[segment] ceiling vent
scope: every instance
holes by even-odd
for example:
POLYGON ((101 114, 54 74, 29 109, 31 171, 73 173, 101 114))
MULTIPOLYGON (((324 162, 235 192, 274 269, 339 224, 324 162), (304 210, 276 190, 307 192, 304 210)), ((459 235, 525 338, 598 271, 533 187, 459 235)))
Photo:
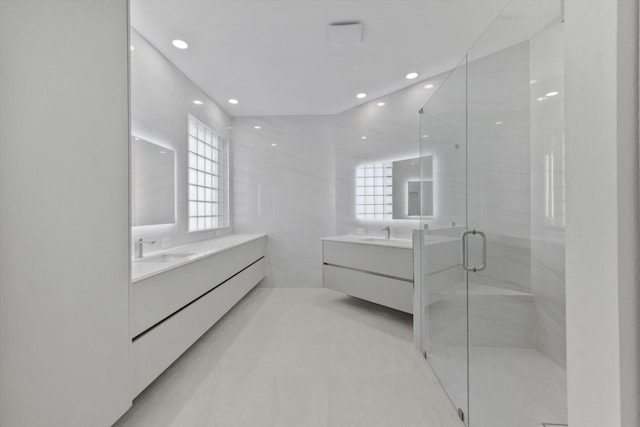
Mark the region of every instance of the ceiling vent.
POLYGON ((330 46, 337 47, 350 47, 357 46, 361 43, 362 37, 362 24, 358 22, 336 22, 330 24, 328 27, 328 37, 330 46))

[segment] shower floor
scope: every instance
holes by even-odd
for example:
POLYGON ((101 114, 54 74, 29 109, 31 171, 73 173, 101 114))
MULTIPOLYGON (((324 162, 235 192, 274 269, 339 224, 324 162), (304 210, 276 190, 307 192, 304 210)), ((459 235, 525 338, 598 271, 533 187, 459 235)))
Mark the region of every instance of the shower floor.
MULTIPOLYGON (((471 427, 541 427, 543 423, 556 424, 567 424, 566 406, 566 371, 561 367, 534 349, 474 347, 469 349, 469 361, 470 407, 465 415, 471 422, 471 427)), ((466 402, 466 372, 464 368, 466 361, 466 348, 454 347, 443 347, 429 355, 429 362, 454 402, 466 402)))

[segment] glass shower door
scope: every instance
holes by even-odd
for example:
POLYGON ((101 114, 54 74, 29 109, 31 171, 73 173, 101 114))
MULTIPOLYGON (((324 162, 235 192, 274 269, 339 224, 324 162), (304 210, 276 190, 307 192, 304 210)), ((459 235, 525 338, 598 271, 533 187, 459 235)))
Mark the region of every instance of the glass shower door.
POLYGON ((423 231, 421 250, 422 275, 421 302, 421 347, 428 361, 460 416, 467 422, 468 404, 468 372, 467 275, 460 267, 460 234, 466 226, 466 59, 447 75, 440 78, 444 80, 421 110, 420 123, 421 187, 432 191, 422 191, 421 223, 423 231))
POLYGON ((513 0, 467 54, 467 219, 466 254, 461 265, 468 270, 469 368, 469 420, 472 427, 539 427, 545 423, 556 425, 566 424, 566 384, 564 330, 564 208, 562 69, 563 63, 561 7, 560 1, 538 1, 513 0))
POLYGON ((421 211, 422 238, 420 248, 420 343, 427 360, 468 427, 539 427, 543 425, 566 425, 566 350, 564 284, 564 181, 563 62, 561 2, 557 0, 511 0, 457 67, 450 72, 421 110, 420 143, 422 162, 422 186, 433 189, 432 211, 421 211))

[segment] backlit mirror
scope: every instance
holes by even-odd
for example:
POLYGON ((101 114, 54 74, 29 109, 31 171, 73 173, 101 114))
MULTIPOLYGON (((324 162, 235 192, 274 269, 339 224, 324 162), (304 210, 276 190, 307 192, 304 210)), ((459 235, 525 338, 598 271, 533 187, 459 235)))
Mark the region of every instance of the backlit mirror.
POLYGON ((432 156, 424 156, 422 159, 418 158, 414 158, 392 162, 392 169, 393 183, 392 188, 393 211, 392 219, 413 219, 421 216, 433 216, 433 160, 432 156), (421 163, 423 170, 421 175, 421 163))
POLYGON ((137 226, 175 223, 175 151, 150 142, 138 137, 133 137, 131 146, 132 168, 132 225, 137 226))

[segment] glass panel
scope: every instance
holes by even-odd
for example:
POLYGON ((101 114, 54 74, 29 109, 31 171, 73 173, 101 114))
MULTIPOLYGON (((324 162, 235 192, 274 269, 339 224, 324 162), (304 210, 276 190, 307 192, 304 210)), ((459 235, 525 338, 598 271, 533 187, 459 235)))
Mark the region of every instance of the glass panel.
MULTIPOLYGON (((468 286, 469 346, 469 418, 473 427, 540 427, 543 423, 566 424, 565 322, 564 317, 564 222, 563 51, 559 1, 513 0, 468 53, 467 168, 468 190, 468 228, 480 230, 486 234, 486 269, 469 273, 468 286)), ((469 266, 483 264, 482 240, 477 235, 469 237, 469 266)))
POLYGON ((195 221, 189 223, 189 231, 208 229, 213 225, 224 224, 226 215, 224 207, 220 209, 222 220, 207 218, 213 215, 211 207, 207 208, 208 204, 213 201, 227 203, 223 193, 222 200, 218 201, 218 191, 227 192, 223 174, 227 171, 225 155, 228 151, 224 140, 219 137, 207 126, 189 115, 189 151, 189 183, 194 187, 190 189, 190 200, 201 202, 193 214, 199 218, 195 221))
POLYGON ((421 164, 421 190, 428 185, 433 188, 432 204, 420 206, 421 226, 426 229, 421 254, 422 260, 421 315, 421 347, 427 354, 428 361, 454 405, 468 414, 467 317, 467 296, 466 275, 460 267, 460 235, 466 223, 466 61, 464 59, 450 74, 425 105, 420 116, 421 134, 420 152, 421 164))

